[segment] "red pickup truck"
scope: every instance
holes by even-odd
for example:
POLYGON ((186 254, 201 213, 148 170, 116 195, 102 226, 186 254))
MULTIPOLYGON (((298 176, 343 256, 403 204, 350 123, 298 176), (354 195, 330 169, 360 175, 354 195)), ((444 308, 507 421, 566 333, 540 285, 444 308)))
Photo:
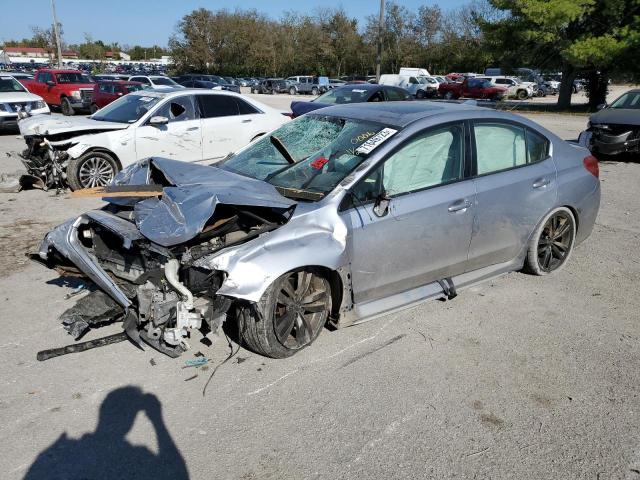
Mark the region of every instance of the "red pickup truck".
POLYGON ((76 110, 89 110, 91 106, 94 86, 93 80, 87 75, 77 70, 42 69, 37 71, 33 80, 20 80, 22 84, 26 87, 28 91, 42 97, 46 103, 51 106, 60 107, 64 115, 73 115, 76 110))
POLYGON ((508 88, 492 85, 489 81, 468 77, 461 83, 440 83, 438 90, 438 94, 445 99, 455 99, 463 97, 469 98, 499 100, 503 98, 506 94, 508 88))

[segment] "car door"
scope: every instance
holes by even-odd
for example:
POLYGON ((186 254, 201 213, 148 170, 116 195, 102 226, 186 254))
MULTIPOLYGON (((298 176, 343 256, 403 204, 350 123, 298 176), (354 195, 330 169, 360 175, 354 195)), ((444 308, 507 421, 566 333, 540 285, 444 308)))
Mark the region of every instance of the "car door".
POLYGON ((464 175, 465 144, 464 123, 454 123, 427 130, 411 138, 355 186, 345 200, 342 215, 348 227, 348 242, 351 265, 354 302, 359 303, 382 298, 463 273, 466 267, 469 243, 472 229, 474 190, 473 182, 464 175), (375 200, 382 192, 389 198, 388 210, 379 210, 385 204, 375 200))
POLYGON ((178 97, 172 97, 156 108, 143 125, 139 126, 136 130, 136 152, 138 159, 154 156, 169 158, 185 161, 202 161, 202 145, 201 122, 194 95, 183 95, 178 97), (168 118, 168 124, 150 125, 150 119, 158 116, 168 118))
POLYGON ((557 195, 556 167, 549 151, 550 142, 542 135, 517 123, 497 121, 475 121, 472 130, 474 150, 474 183, 476 190, 476 202, 474 226, 469 255, 469 270, 511 261, 520 255, 526 247, 529 238, 538 223, 555 204, 557 195))
POLYGON ((202 94, 197 96, 199 101, 202 119, 203 155, 204 160, 221 158, 235 151, 251 141, 251 117, 247 115, 240 115, 238 103, 233 95, 216 94, 202 94))

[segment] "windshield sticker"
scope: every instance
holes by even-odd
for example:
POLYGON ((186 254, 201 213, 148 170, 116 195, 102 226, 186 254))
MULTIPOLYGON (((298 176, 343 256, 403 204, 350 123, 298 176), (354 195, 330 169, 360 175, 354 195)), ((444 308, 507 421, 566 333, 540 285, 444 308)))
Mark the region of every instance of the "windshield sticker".
POLYGON ((143 96, 142 96, 138 98, 140 99, 139 100, 146 103, 147 102, 153 101, 154 99, 153 97, 143 96))
POLYGON ((397 130, 389 128, 385 128, 369 139, 359 147, 355 150, 357 154, 368 154, 395 134, 397 130))
POLYGON ((320 170, 328 163, 328 159, 324 157, 320 157, 311 162, 310 166, 316 170, 320 170))
POLYGON ((364 93, 368 90, 362 89, 352 89, 352 92, 360 93, 364 93))
POLYGON ((369 131, 368 132, 364 132, 351 139, 351 144, 360 144, 374 135, 375 135, 375 132, 369 131))

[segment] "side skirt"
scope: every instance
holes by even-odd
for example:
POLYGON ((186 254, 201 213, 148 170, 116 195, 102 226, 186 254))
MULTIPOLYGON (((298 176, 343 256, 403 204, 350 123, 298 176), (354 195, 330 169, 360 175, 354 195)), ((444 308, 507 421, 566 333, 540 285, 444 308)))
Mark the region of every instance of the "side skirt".
MULTIPOLYGON (((341 316, 339 324, 340 328, 357 324, 372 320, 382 316, 398 312, 415 306, 429 300, 445 296, 442 288, 437 281, 429 284, 387 297, 363 303, 353 305, 353 309, 345 313, 341 316)), ((522 268, 523 262, 522 258, 517 258, 509 262, 493 265, 459 275, 452 278, 453 282, 457 291, 465 289, 487 280, 522 268)))

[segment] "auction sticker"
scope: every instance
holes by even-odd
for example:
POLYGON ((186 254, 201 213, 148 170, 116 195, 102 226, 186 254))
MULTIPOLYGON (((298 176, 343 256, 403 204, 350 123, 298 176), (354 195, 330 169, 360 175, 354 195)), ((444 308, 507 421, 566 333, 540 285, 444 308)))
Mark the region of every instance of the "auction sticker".
POLYGON ((395 134, 397 130, 389 128, 385 128, 370 138, 354 151, 358 154, 368 154, 395 134))

